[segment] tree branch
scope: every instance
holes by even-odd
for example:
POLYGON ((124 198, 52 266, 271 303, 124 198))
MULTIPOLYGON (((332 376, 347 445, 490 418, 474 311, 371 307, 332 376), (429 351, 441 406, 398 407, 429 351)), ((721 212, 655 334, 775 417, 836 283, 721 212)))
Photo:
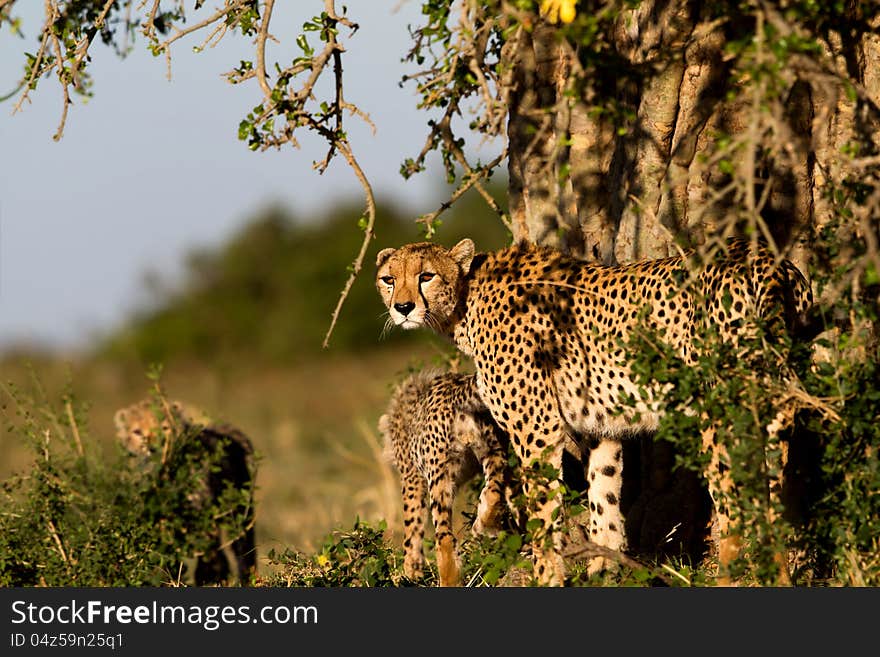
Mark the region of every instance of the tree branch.
POLYGON ((343 142, 336 147, 345 158, 357 177, 363 188, 366 201, 366 216, 367 222, 364 228, 364 237, 359 251, 350 267, 350 273, 342 290, 338 301, 331 316, 331 322, 322 344, 323 348, 327 348, 342 307, 356 279, 362 268, 370 242, 373 236, 376 216, 376 206, 372 188, 367 178, 347 144, 347 142, 343 142))
POLYGON ((265 0, 261 22, 260 31, 256 43, 256 58, 257 62, 256 71, 256 75, 260 85, 266 97, 271 97, 272 93, 272 87, 267 83, 265 62, 266 42, 269 34, 268 30, 274 5, 274 0, 265 0))

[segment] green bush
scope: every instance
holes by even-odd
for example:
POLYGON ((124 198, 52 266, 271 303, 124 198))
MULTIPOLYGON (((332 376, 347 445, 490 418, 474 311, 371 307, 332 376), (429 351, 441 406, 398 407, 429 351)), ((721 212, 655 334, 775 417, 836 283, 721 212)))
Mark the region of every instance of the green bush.
POLYGON ((203 483, 201 475, 221 455, 204 453, 185 435, 176 436, 171 451, 152 455, 146 461, 134 459, 118 447, 105 455, 82 420, 84 409, 70 395, 63 400, 61 410, 25 399, 19 391, 7 386, 3 388, 15 412, 8 419, 10 433, 25 439, 34 455, 30 471, 3 481, 3 512, 0 516, 0 586, 90 586, 175 585, 190 581, 198 555, 210 554, 215 547, 214 538, 220 518, 230 537, 242 528, 242 495, 249 498, 250 490, 224 490, 217 498, 193 505, 203 483))
POLYGON ((277 554, 272 550, 269 554, 269 563, 279 571, 267 580, 267 584, 272 586, 343 587, 362 587, 399 586, 408 583, 403 573, 403 556, 401 551, 390 546, 385 538, 386 525, 384 521, 379 522, 375 527, 358 519, 350 530, 337 530, 326 538, 321 550, 317 554, 311 555, 288 548, 277 554))
MULTIPOLYGON (((670 387, 656 439, 674 444, 678 467, 707 472, 708 456, 703 450, 701 432, 712 427, 730 456, 725 464, 735 488, 719 501, 742 530, 743 550, 738 560, 731 565, 731 575, 746 583, 773 584, 778 571, 773 556, 787 554, 795 585, 880 585, 880 494, 880 400, 877 343, 871 334, 852 324, 834 329, 835 343, 823 338, 811 343, 768 344, 761 336, 734 349, 709 331, 697 339, 698 362, 689 366, 650 329, 633 335, 625 342, 630 354, 636 354, 634 370, 641 384, 668 383, 670 387), (768 484, 781 474, 786 485, 779 497, 768 495, 768 484), (768 434, 767 427, 784 416, 784 430, 776 437, 768 434), (788 452, 788 463, 782 472, 782 450, 788 452), (827 348, 834 357, 831 361, 817 349, 827 348)), ((876 322, 876 304, 851 296, 840 299, 828 313, 876 322)))

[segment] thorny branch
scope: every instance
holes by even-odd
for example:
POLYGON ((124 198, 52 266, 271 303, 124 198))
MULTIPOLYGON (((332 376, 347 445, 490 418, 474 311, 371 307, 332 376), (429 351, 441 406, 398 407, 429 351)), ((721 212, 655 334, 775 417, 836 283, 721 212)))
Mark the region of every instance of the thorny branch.
MULTIPOLYGON (((354 108, 343 101, 342 92, 342 78, 341 49, 337 43, 335 34, 331 32, 328 41, 328 48, 333 47, 336 102, 333 113, 336 120, 336 140, 330 141, 330 149, 320 169, 323 172, 336 150, 341 153, 355 173, 363 188, 366 201, 366 224, 364 228, 364 237, 359 251, 350 268, 350 273, 331 317, 331 322, 323 342, 323 347, 326 348, 344 302, 348 295, 352 286, 363 266, 369 244, 373 236, 376 214, 376 205, 372 188, 351 149, 347 138, 342 131, 343 107, 354 108)), ((327 12, 333 20, 340 21, 333 6, 333 0, 326 0, 327 12)))
MULTIPOLYGON (((580 535, 577 540, 572 541, 570 545, 563 551, 563 556, 568 559, 576 560, 600 557, 613 560, 633 570, 652 570, 650 566, 624 554, 620 551, 607 548, 592 541, 583 526, 577 524, 575 527, 580 535)), ((655 570, 653 574, 669 586, 673 585, 673 580, 666 574, 655 570)), ((680 578, 679 573, 672 573, 680 578)))
POLYGON ((266 44, 269 34, 268 30, 271 19, 274 4, 274 0, 266 0, 263 9, 263 15, 259 33, 256 44, 256 66, 255 71, 261 88, 266 97, 270 97, 272 93, 272 89, 269 84, 267 79, 265 58, 266 54, 266 44))
MULTIPOLYGON (((174 2, 171 11, 159 0, 96 0, 93 10, 59 0, 44 0, 44 16, 39 47, 19 87, 21 93, 12 113, 20 110, 42 76, 54 71, 63 95, 62 115, 54 139, 63 137, 72 91, 86 93, 83 77, 96 34, 114 35, 109 25, 111 20, 119 21, 118 15, 124 16, 125 38, 132 25, 132 8, 140 17, 140 31, 154 55, 164 55, 170 80, 171 74, 172 45, 199 32, 207 37, 195 51, 215 45, 231 30, 254 38, 254 61, 227 73, 226 78, 235 85, 256 77, 262 98, 257 112, 244 121, 239 133, 253 151, 299 145, 296 135, 303 129, 315 132, 328 143, 327 155, 313 167, 323 174, 337 154, 343 157, 363 189, 366 207, 360 225, 364 232, 362 244, 353 261, 323 343, 326 347, 353 282, 361 269, 373 234, 376 217, 376 204, 372 188, 350 144, 344 124, 345 115, 356 116, 375 130, 368 114, 345 99, 343 89, 343 56, 345 49, 338 39, 339 28, 347 28, 353 36, 359 27, 343 14, 338 14, 334 0, 324 0, 322 13, 304 25, 304 33, 297 42, 304 52, 287 66, 276 63, 270 68, 267 58, 268 43, 275 40, 270 30, 275 0, 223 0, 222 5, 201 19, 185 24, 186 18, 183 2, 174 2), (332 97, 321 102, 317 88, 321 75, 332 68, 334 79, 332 97), (317 53, 304 37, 307 32, 317 33, 324 46, 317 53)), ((0 19, 7 19, 15 0, 0 0, 0 19)), ((202 3, 196 3, 194 11, 199 11, 202 3)), ((469 185, 479 184, 475 177, 469 185)))
POLYGON ((507 214, 485 188, 483 184, 507 158, 506 148, 486 165, 474 165, 467 158, 461 146, 464 142, 453 130, 452 119, 468 112, 477 116, 470 124, 470 130, 483 134, 485 140, 504 136, 507 116, 506 101, 510 86, 502 84, 499 48, 498 22, 488 8, 477 2, 462 2, 457 23, 451 28, 449 11, 428 19, 427 24, 412 32, 414 45, 406 57, 407 61, 423 63, 427 58, 431 65, 404 77, 401 83, 417 81, 417 91, 422 98, 419 108, 444 108, 442 118, 429 121, 429 132, 420 153, 403 164, 401 171, 406 178, 424 170, 427 156, 439 148, 450 180, 457 178, 456 163, 461 169, 461 181, 449 198, 434 212, 420 216, 416 222, 423 224, 427 238, 433 237, 435 220, 472 187, 477 190, 492 210, 510 230, 511 225, 507 214), (444 49, 438 53, 431 48, 439 33, 443 35, 444 49), (496 61, 486 61, 491 51, 495 51, 496 61), (470 82, 461 83, 463 77, 470 82), (489 44, 494 38, 496 45, 489 44))

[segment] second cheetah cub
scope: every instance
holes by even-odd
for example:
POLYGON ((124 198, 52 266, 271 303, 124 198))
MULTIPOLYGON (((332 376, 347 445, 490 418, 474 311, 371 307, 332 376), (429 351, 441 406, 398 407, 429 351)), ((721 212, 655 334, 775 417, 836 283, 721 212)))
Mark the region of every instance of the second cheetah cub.
MULTIPOLYGON (((250 439, 238 429, 225 423, 214 423, 195 409, 177 401, 166 402, 149 398, 118 410, 113 417, 119 442, 146 469, 159 464, 168 477, 183 469, 190 489, 181 510, 186 518, 211 512, 216 523, 203 537, 206 548, 196 556, 191 580, 198 586, 214 584, 224 585, 232 579, 242 586, 248 585, 256 573, 255 514, 253 496, 256 472, 254 451, 250 439), (232 489, 232 498, 224 499, 227 489, 232 489)), ((200 529, 195 526, 188 528, 190 536, 199 536, 200 529)))
POLYGON ((507 483, 506 438, 483 405, 478 394, 475 375, 423 371, 410 376, 396 388, 385 413, 379 420, 379 430, 384 435, 385 445, 400 473, 403 504, 404 542, 404 573, 412 579, 420 577, 424 563, 422 552, 426 491, 429 495, 430 510, 435 531, 437 560, 440 586, 456 586, 460 584, 460 568, 452 526, 454 493, 458 486, 476 474, 475 459, 482 466, 485 482, 481 492, 473 529, 475 533, 493 532, 499 529, 507 483))

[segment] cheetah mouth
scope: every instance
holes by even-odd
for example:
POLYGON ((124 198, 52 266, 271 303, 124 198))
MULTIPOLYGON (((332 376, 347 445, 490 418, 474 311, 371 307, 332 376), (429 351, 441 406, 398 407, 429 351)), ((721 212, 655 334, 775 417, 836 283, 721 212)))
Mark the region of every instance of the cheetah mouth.
POLYGON ((418 312, 413 312, 408 315, 403 315, 393 309, 389 313, 394 325, 405 330, 420 328, 425 325, 423 314, 418 312))

